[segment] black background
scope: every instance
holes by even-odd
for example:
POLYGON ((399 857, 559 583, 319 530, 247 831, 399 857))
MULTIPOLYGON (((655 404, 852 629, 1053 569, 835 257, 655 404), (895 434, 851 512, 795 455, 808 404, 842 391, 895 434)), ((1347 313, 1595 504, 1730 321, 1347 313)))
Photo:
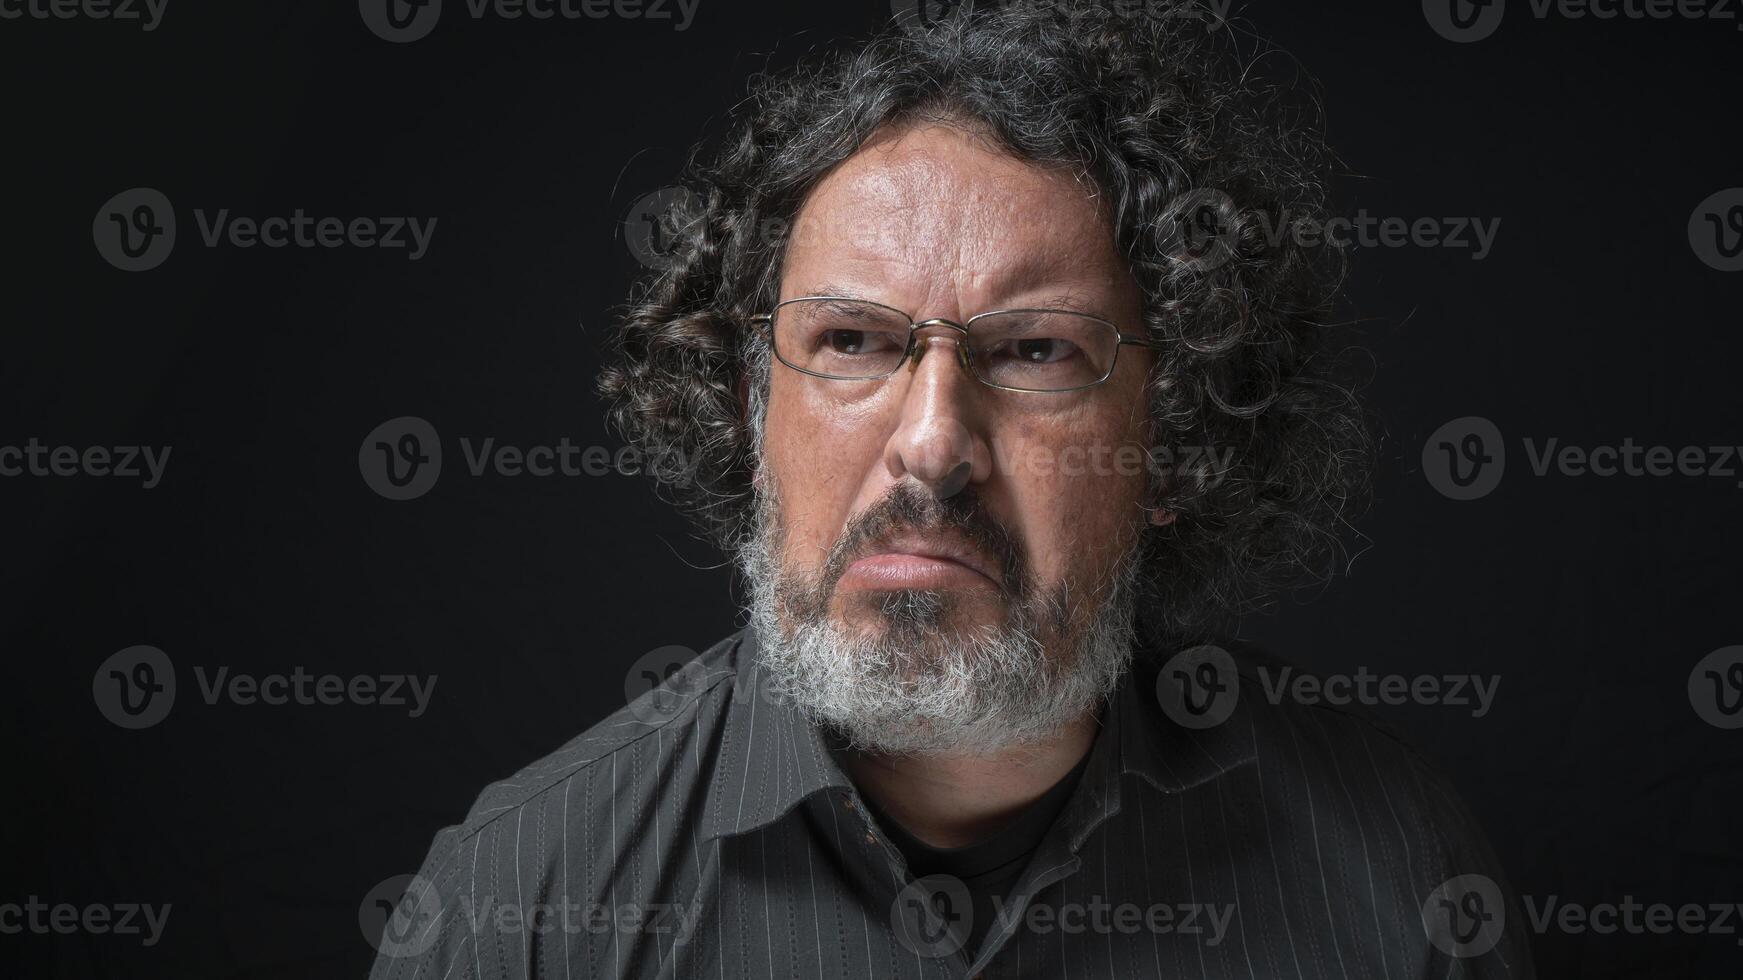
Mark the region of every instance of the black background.
MULTIPOLYGON (((662 645, 707 646, 738 623, 728 570, 637 477, 471 477, 457 440, 614 446, 591 388, 615 308, 640 270, 621 233, 633 201, 673 182, 697 136, 715 132, 751 74, 866 31, 889 15, 886 4, 702 3, 689 31, 643 20, 473 20, 456 0, 427 39, 391 45, 366 30, 355 4, 172 3, 155 32, 112 21, 0 20, 7 256, 0 298, 0 444, 174 446, 161 486, 114 478, 4 477, 4 703, 10 750, 0 901, 173 904, 163 942, 145 950, 131 937, 0 936, 0 962, 24 963, 19 976, 345 977, 369 967, 357 906, 382 879, 416 869, 436 828, 459 821, 475 794, 622 705, 627 665, 662 645), (377 249, 205 248, 192 211, 285 216, 300 206, 308 215, 437 217, 428 255, 377 249), (262 674, 437 674, 427 714, 382 706, 206 705, 193 668, 262 674), (447 466, 434 490, 413 502, 384 500, 360 479, 357 449, 377 423, 403 414, 426 418, 442 435, 447 466), (93 248, 92 218, 109 197, 131 187, 156 187, 174 203, 181 230, 170 259, 151 272, 119 272, 93 248), (136 643, 161 647, 176 664, 181 689, 172 715, 142 732, 110 725, 91 700, 96 665, 136 643)), ((1417 4, 1252 3, 1238 13, 1321 81, 1331 137, 1350 169, 1337 194, 1343 214, 1502 219, 1492 255, 1418 247, 1359 249, 1348 291, 1374 377, 1366 393, 1384 428, 1375 501, 1348 578, 1247 624, 1247 636, 1319 671, 1502 675, 1489 716, 1441 705, 1379 709, 1447 770, 1484 822, 1519 892, 1574 902, 1743 902, 1743 733, 1703 723, 1685 691, 1695 661, 1743 638, 1738 616, 1741 477, 1534 476, 1521 443, 1715 445, 1743 443, 1737 375, 1743 277, 1699 262, 1685 229, 1697 203, 1743 181, 1737 122, 1743 42, 1735 21, 1534 18, 1518 0, 1493 38, 1460 46, 1435 35, 1417 4), (1455 502, 1424 479, 1421 447, 1436 427, 1465 415, 1492 420, 1508 443, 1507 477, 1487 498, 1455 502)), ((1738 936, 1550 933, 1534 939, 1544 976, 1736 976, 1738 936)), ((1287 78, 1297 67, 1272 55, 1263 69, 1287 78)))

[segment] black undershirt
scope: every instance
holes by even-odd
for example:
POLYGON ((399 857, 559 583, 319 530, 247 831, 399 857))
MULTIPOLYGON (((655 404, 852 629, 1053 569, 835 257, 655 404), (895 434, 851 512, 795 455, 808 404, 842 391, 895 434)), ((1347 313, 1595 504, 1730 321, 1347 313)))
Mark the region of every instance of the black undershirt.
MULTIPOLYGON (((995 921, 999 901, 1006 898, 1052 824, 1069 799, 1089 759, 1087 752, 1074 768, 1008 824, 987 839, 958 848, 936 848, 921 841, 867 800, 867 807, 891 841, 906 858, 911 875, 916 879, 939 874, 952 876, 964 882, 973 903, 963 948, 971 959, 995 921)), ((952 925, 953 930, 960 928, 960 921, 952 925)))

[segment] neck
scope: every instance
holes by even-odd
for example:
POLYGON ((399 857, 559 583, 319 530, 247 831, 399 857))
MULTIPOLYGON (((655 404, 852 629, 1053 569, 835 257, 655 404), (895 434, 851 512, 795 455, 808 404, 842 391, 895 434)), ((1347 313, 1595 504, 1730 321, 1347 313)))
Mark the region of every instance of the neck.
POLYGON ((897 756, 863 752, 847 752, 842 763, 860 792, 913 836, 934 847, 960 847, 982 840, 996 832, 1060 781, 1088 754, 1098 725, 1093 714, 1086 714, 1042 743, 991 755, 955 755, 947 753, 897 756))

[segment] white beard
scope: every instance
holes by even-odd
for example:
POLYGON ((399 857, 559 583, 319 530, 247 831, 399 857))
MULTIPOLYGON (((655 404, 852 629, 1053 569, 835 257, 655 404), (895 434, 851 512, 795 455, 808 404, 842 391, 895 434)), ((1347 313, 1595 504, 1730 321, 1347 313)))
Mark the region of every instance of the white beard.
POLYGON ((1011 609, 1005 623, 959 630, 946 625, 958 597, 947 592, 908 590, 886 593, 868 629, 843 629, 828 613, 829 602, 815 582, 790 580, 779 568, 779 520, 772 485, 759 493, 756 527, 737 555, 750 589, 749 617, 775 688, 812 720, 846 739, 853 749, 892 754, 990 754, 1042 742, 1098 707, 1112 694, 1132 661, 1139 562, 1135 546, 1122 556, 1101 593, 1068 598, 1074 590, 1060 586, 1041 596, 1006 597, 1011 609), (1051 652, 1042 638, 1044 623, 1058 639, 1051 652))

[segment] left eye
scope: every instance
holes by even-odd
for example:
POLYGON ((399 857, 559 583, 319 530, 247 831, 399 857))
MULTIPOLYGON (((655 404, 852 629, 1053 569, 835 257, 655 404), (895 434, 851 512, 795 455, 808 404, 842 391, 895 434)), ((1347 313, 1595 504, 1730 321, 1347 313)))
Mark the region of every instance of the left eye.
POLYGON ((1068 359, 1080 350, 1075 343, 1061 338, 1036 337, 1009 340, 990 353, 996 357, 1002 357, 1019 363, 1036 364, 1054 363, 1068 359))

